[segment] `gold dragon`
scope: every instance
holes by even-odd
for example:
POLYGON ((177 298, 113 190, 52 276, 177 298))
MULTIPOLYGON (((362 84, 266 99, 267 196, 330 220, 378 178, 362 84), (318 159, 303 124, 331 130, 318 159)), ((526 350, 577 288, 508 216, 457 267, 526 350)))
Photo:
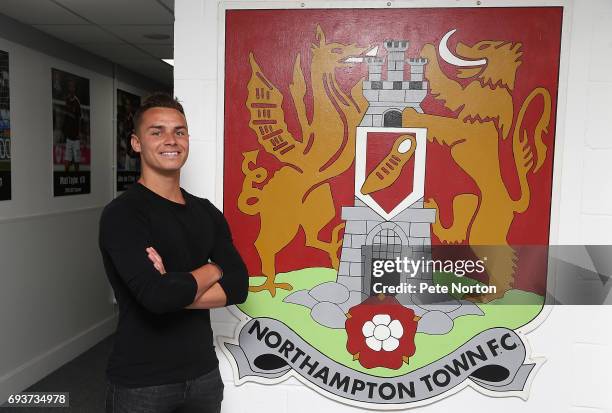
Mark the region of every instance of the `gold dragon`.
POLYGON ((367 48, 326 41, 324 31, 318 26, 316 30, 316 43, 311 46, 312 57, 309 82, 312 92, 312 117, 308 118, 305 100, 307 87, 299 55, 295 58, 292 82, 289 87, 301 132, 301 139, 297 139, 288 131, 283 108, 283 94, 263 72, 252 53, 249 57, 252 74, 247 86, 248 94, 246 105, 250 113, 250 126, 264 150, 283 164, 266 183, 270 172, 257 164, 259 149, 243 153, 242 171, 245 177, 238 201, 239 210, 248 215, 259 215, 260 229, 254 245, 261 259, 262 273, 267 278, 262 285, 251 287, 251 291, 268 291, 274 297, 277 288, 291 290, 291 284, 275 282, 276 271, 275 256, 294 239, 301 227, 305 235, 305 245, 319 249, 327 253, 334 268, 339 267, 338 250, 342 242, 339 236, 344 224, 336 225, 329 241, 320 239, 320 231, 337 216, 328 180, 348 170, 354 161, 356 128, 367 105, 362 93, 362 79, 357 82, 348 93, 342 90, 336 79, 335 70, 350 65, 350 58, 362 54, 367 48))
MULTIPOLYGON (((451 155, 460 168, 472 178, 478 187, 480 194, 467 193, 456 195, 452 201, 453 224, 445 228, 440 222, 440 213, 431 229, 443 243, 458 243, 467 240, 475 254, 482 259, 486 256, 485 267, 489 276, 489 285, 496 286, 497 292, 478 296, 471 296, 472 300, 485 302, 502 296, 512 287, 516 268, 516 253, 507 241, 508 232, 515 216, 528 210, 531 194, 527 175, 536 173, 543 165, 547 155, 547 147, 541 138, 548 130, 551 113, 551 98, 547 88, 535 87, 521 105, 515 121, 513 94, 517 70, 521 63, 521 43, 484 40, 470 46, 458 42, 455 55, 449 51, 446 42, 453 32, 447 33, 440 43, 440 58, 459 67, 457 77, 471 80, 465 87, 444 74, 440 67, 436 50, 432 44, 425 45, 420 55, 428 59, 425 75, 430 84, 431 94, 457 115, 445 116, 418 113, 412 109, 405 109, 402 122, 405 127, 424 127, 428 129, 428 141, 449 146, 451 155), (511 197, 502 177, 499 156, 500 141, 510 135, 512 130, 512 148, 516 172, 520 186, 520 195, 517 200, 511 197), (522 123, 530 104, 538 97, 542 98, 542 111, 534 128, 529 133, 522 123)), ((436 199, 429 199, 426 206, 438 208, 436 199)))

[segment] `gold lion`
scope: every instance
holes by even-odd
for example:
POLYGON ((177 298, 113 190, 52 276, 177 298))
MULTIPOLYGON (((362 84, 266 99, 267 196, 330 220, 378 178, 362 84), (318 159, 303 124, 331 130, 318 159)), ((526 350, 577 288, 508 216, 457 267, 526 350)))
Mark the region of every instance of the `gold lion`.
MULTIPOLYGON (((423 127, 428 129, 428 141, 450 146, 451 156, 461 169, 471 177, 479 188, 480 194, 464 193, 453 198, 453 223, 448 227, 443 227, 438 216, 432 230, 443 243, 458 243, 467 240, 475 254, 482 259, 486 256, 485 267, 489 276, 489 284, 497 287, 497 292, 471 297, 472 300, 485 302, 502 296, 512 287, 515 273, 516 253, 507 241, 508 232, 515 215, 525 212, 530 202, 529 173, 536 173, 542 166, 548 154, 541 135, 548 132, 551 110, 551 99, 549 91, 539 86, 532 90, 521 106, 515 121, 513 95, 516 72, 521 63, 521 44, 504 41, 481 41, 471 46, 459 43, 455 51, 461 58, 449 52, 446 43, 453 31, 445 36, 440 43, 440 58, 460 67, 457 77, 472 80, 464 87, 457 81, 446 76, 440 68, 436 51, 432 44, 424 45, 421 55, 428 59, 425 75, 430 84, 431 94, 457 115, 445 116, 418 113, 410 108, 403 112, 403 126, 408 127, 423 127), (512 130, 512 147, 516 172, 520 186, 520 197, 514 200, 510 195, 501 174, 499 150, 500 139, 506 139, 512 130), (542 98, 543 110, 533 131, 529 133, 523 128, 523 118, 531 102, 538 96, 542 98)), ((426 206, 439 208, 435 199, 429 199, 426 206)))

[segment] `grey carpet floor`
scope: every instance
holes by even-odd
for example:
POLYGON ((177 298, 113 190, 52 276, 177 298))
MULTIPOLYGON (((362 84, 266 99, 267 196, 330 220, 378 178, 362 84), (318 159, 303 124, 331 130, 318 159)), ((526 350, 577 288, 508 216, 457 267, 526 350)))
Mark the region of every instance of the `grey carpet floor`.
POLYGON ((105 368, 112 346, 113 335, 111 335, 87 351, 34 384, 24 391, 33 392, 70 392, 70 408, 20 408, 0 406, 1 413, 8 412, 25 413, 29 412, 38 413, 46 411, 58 413, 64 412, 77 413, 103 413, 106 384, 105 379, 105 368))

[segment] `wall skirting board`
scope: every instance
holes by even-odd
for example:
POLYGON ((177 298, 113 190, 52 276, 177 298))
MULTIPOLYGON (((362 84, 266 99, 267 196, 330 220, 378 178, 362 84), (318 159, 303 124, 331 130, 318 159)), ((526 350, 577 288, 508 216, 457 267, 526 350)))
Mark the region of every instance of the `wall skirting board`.
POLYGON ((114 314, 62 342, 49 350, 37 356, 0 377, 0 402, 4 402, 11 394, 21 392, 30 385, 36 382, 63 365, 81 354, 114 332, 116 328, 117 318, 117 314, 114 314))

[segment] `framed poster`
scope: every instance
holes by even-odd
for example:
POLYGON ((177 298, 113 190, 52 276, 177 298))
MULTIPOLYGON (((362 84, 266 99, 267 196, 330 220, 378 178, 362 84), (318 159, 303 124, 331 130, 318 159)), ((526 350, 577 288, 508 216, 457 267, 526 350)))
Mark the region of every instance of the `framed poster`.
POLYGON ((116 121, 117 129, 116 133, 117 139, 116 151, 117 169, 116 183, 117 191, 124 191, 137 180, 140 174, 140 159, 139 154, 133 151, 131 144, 131 136, 134 127, 133 122, 133 116, 135 112, 140 105, 141 100, 140 96, 118 89, 117 90, 117 116, 116 121))
POLYGON ((563 7, 478 8, 225 10, 223 209, 250 274, 250 296, 235 312, 243 320, 234 337, 219 342, 233 363, 236 382, 278 383, 291 376, 331 399, 371 409, 400 409, 434 402, 468 386, 490 396, 526 396, 540 362, 532 357, 520 331, 540 323, 545 299, 563 7))
POLYGON ((52 69, 52 102, 53 124, 53 186, 54 196, 62 196, 84 194, 90 193, 91 179, 90 175, 91 157, 90 124, 90 100, 89 79, 56 69, 52 69))
POLYGON ((0 51, 0 200, 11 200, 11 139, 10 116, 9 70, 9 57, 7 52, 0 51))

